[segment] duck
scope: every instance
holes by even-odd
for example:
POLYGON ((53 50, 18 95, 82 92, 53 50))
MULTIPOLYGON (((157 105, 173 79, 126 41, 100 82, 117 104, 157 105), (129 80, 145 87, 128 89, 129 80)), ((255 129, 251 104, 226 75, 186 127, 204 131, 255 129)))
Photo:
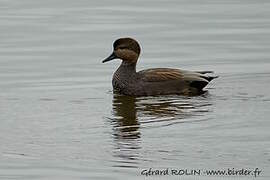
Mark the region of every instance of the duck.
POLYGON ((122 60, 121 64, 118 68, 114 73, 112 80, 113 92, 119 94, 130 96, 146 96, 169 95, 199 95, 205 93, 204 87, 212 80, 218 77, 218 76, 213 75, 213 71, 191 71, 178 69, 168 68, 154 68, 142 70, 137 72, 136 69, 137 62, 140 56, 141 48, 138 42, 134 39, 129 37, 121 38, 114 41, 113 46, 113 51, 110 56, 109 56, 101 62, 104 63, 116 59, 122 60))

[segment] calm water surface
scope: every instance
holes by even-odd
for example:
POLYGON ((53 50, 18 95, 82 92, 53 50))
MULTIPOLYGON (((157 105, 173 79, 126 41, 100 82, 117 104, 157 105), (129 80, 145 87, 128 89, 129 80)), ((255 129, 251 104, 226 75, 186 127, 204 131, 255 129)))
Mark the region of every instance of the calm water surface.
MULTIPOLYGON (((0 151, 0 179, 141 179, 140 171, 150 168, 159 169, 167 168, 184 169, 222 169, 231 168, 262 169, 262 174, 258 179, 270 179, 270 139, 269 122, 270 112, 270 2, 266 0, 255 1, 249 0, 175 0, 169 1, 157 0, 127 2, 123 0, 114 1, 56 0, 0 0, 0 151), (119 60, 104 65, 100 62, 111 53, 113 40, 123 36, 130 36, 135 38, 141 43, 143 50, 138 66, 139 70, 151 67, 174 67, 193 70, 214 70, 220 77, 209 84, 206 94, 196 97, 170 96, 134 98, 112 94, 111 79, 113 73, 119 65, 119 60)), ((159 178, 180 178, 176 176, 164 176, 159 178)), ((199 179, 209 179, 212 177, 200 176, 199 179)), ((195 176, 183 176, 192 180, 195 176)), ((147 177, 151 179, 158 177, 147 177)))

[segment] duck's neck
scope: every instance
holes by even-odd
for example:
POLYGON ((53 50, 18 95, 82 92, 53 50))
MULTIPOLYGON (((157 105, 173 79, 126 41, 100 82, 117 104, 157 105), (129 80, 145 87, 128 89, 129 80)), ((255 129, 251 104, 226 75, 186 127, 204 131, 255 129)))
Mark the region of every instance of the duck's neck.
POLYGON ((119 73, 122 73, 131 75, 136 73, 136 61, 135 63, 131 63, 123 61, 122 62, 117 71, 119 71, 119 73))

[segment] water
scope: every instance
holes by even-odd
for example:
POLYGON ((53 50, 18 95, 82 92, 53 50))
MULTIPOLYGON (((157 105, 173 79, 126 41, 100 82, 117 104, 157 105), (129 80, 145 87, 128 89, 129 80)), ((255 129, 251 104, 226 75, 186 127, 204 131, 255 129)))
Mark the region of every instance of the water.
MULTIPOLYGON (((269 179, 270 149, 269 137, 270 95, 270 2, 265 0, 256 1, 246 0, 191 1, 179 0, 166 1, 160 0, 139 1, 129 2, 121 0, 116 1, 52 0, 45 1, 37 0, 0 0, 0 138, 0 179, 142 179, 141 170, 150 168, 159 169, 169 168, 182 169, 222 169, 231 168, 260 169, 263 173, 256 179, 269 179), (111 53, 113 40, 125 36, 131 36, 140 42, 143 50, 138 66, 139 70, 152 67, 175 67, 192 70, 214 70, 220 77, 209 84, 206 94, 196 97, 168 96, 135 98, 116 95, 112 94, 111 79, 113 73, 119 65, 119 61, 104 64, 100 62, 111 53)), ((161 178, 179 179, 179 176, 152 176, 148 179, 161 178)), ((199 179, 217 178, 222 176, 212 177, 203 175, 199 179)), ((180 176, 192 180, 195 176, 180 176)))

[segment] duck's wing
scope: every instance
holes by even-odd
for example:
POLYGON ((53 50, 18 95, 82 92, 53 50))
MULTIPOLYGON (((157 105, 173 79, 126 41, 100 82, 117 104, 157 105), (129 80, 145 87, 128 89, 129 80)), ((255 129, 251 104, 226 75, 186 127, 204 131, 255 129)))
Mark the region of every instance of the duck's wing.
POLYGON ((142 80, 146 82, 156 82, 172 80, 182 79, 183 78, 183 74, 180 70, 176 69, 162 68, 156 68, 152 69, 148 69, 144 70, 138 72, 138 74, 142 75, 142 80))
POLYGON ((190 84, 190 86, 200 89, 201 89, 207 85, 212 79, 217 78, 217 76, 211 76, 206 74, 208 73, 212 73, 212 71, 205 71, 197 72, 181 70, 177 69, 165 68, 156 68, 154 69, 149 69, 138 72, 138 74, 142 75, 142 80, 146 82, 160 82, 164 81, 177 80, 186 82, 190 84))

